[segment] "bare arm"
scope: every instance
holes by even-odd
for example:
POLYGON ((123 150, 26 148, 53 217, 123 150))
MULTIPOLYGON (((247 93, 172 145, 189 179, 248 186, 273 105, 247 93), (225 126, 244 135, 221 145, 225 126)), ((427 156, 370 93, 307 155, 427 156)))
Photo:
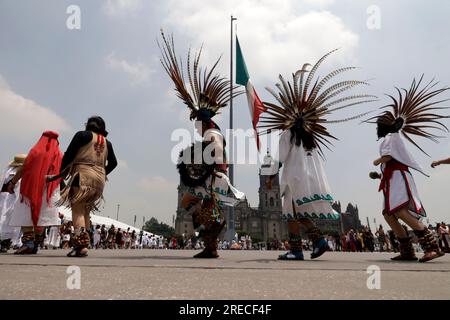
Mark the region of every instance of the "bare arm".
MULTIPOLYGON (((383 156, 374 160, 373 164, 376 166, 380 165, 380 164, 389 162, 392 158, 391 156, 383 156)), ((383 177, 377 172, 370 172, 369 175, 370 178, 373 179, 380 179, 383 177)))
POLYGON ((374 160, 373 164, 376 166, 377 166, 383 163, 390 162, 388 161, 392 160, 392 158, 391 156, 383 156, 379 158, 375 160, 374 160))
POLYGON ((431 167, 434 168, 437 166, 441 165, 442 164, 450 164, 450 158, 445 159, 436 161, 434 161, 432 162, 431 167))

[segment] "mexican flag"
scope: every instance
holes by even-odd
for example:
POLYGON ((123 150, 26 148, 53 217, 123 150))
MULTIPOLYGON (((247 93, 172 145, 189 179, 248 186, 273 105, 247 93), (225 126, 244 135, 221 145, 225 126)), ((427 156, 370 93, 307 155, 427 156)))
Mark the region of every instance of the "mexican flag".
POLYGON ((251 82, 245 62, 244 58, 242 54, 239 42, 236 36, 236 83, 242 85, 246 87, 246 91, 250 114, 252 118, 252 122, 255 133, 257 144, 257 148, 259 152, 260 147, 260 143, 259 136, 257 130, 257 125, 259 121, 260 115, 262 112, 267 111, 257 94, 251 82))

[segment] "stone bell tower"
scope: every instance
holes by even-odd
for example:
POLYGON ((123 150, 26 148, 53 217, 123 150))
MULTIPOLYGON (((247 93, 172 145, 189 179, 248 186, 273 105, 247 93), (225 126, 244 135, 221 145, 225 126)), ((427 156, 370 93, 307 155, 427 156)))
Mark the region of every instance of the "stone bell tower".
POLYGON ((260 182, 259 193, 259 209, 264 212, 281 212, 282 209, 280 193, 279 172, 278 164, 274 161, 269 152, 267 152, 262 165, 259 171, 259 178, 260 182))
POLYGON ((272 157, 268 151, 265 157, 262 165, 259 171, 259 178, 260 182, 259 191, 259 206, 258 211, 264 222, 262 231, 264 240, 267 241, 275 239, 280 240, 286 238, 287 232, 287 227, 286 223, 282 218, 282 203, 279 176, 279 165, 272 157))

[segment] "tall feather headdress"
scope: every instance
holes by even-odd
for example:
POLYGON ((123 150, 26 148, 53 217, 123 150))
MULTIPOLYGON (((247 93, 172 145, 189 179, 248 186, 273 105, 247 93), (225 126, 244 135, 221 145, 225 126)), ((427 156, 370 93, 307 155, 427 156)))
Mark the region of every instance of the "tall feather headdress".
MULTIPOLYGON (((166 37, 162 29, 161 31, 162 41, 162 46, 158 43, 162 55, 161 62, 165 70, 174 83, 177 95, 187 106, 191 112, 190 119, 197 119, 201 120, 211 118, 217 114, 220 109, 225 107, 231 98, 230 91, 230 81, 214 72, 220 60, 220 56, 210 69, 205 66, 204 71, 200 65, 200 60, 202 48, 192 57, 190 48, 187 55, 187 63, 185 71, 187 75, 188 85, 186 85, 185 78, 183 71, 182 59, 178 59, 176 56, 173 36, 166 37)), ((243 92, 237 90, 233 92, 233 98, 243 92)))
POLYGON ((312 66, 307 63, 299 70, 292 75, 292 83, 279 76, 280 83, 276 83, 277 91, 267 88, 266 89, 276 100, 278 104, 267 102, 263 102, 267 109, 266 113, 262 117, 262 125, 258 127, 263 128, 262 135, 277 129, 284 131, 295 127, 300 127, 303 135, 308 135, 322 155, 321 145, 327 148, 331 145, 330 139, 338 139, 330 134, 325 125, 326 124, 346 122, 366 115, 371 112, 364 112, 348 118, 339 120, 327 120, 326 117, 336 111, 361 104, 376 101, 377 96, 365 94, 343 95, 347 91, 357 86, 368 85, 368 81, 346 80, 330 83, 334 78, 342 73, 355 69, 355 67, 345 67, 337 69, 322 77, 314 77, 319 67, 326 58, 338 49, 336 49, 322 56, 308 72, 307 67, 312 66))
POLYGON ((437 111, 450 108, 446 107, 436 106, 450 99, 436 100, 432 100, 437 96, 449 90, 449 86, 438 89, 433 89, 439 84, 433 79, 420 89, 424 75, 419 78, 419 82, 414 78, 408 90, 404 88, 400 89, 395 87, 398 94, 397 98, 391 95, 386 95, 393 101, 379 109, 391 109, 386 111, 379 115, 365 121, 369 123, 379 123, 389 126, 400 125, 393 130, 399 131, 404 137, 424 153, 428 155, 413 139, 412 135, 423 137, 436 142, 440 137, 428 131, 430 129, 435 129, 440 131, 449 132, 448 128, 439 120, 450 117, 447 115, 440 115, 437 111))

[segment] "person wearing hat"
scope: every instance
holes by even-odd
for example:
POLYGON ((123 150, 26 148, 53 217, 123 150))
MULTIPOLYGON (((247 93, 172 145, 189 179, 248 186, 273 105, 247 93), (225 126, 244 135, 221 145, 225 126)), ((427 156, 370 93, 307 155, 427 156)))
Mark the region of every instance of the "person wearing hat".
MULTIPOLYGON (((202 141, 193 144, 181 152, 179 162, 177 166, 182 184, 187 188, 182 197, 181 204, 183 208, 192 214, 194 228, 199 230, 199 236, 203 239, 205 246, 203 251, 193 257, 198 258, 217 258, 218 236, 225 225, 225 221, 222 212, 222 205, 234 206, 245 197, 243 193, 234 188, 226 174, 228 167, 225 152, 225 139, 219 127, 212 119, 220 109, 226 107, 231 97, 228 89, 230 81, 213 72, 219 60, 214 65, 207 73, 198 72, 199 68, 200 53, 196 54, 193 69, 189 62, 192 57, 188 54, 187 73, 190 80, 190 90, 186 86, 183 78, 182 65, 177 58, 174 50, 173 39, 167 39, 162 31, 162 36, 164 43, 161 49, 163 67, 175 85, 178 97, 187 105, 190 111, 190 120, 195 120, 196 131, 203 137, 202 141)), ((236 95, 241 92, 236 91, 236 95)))
POLYGON ((441 113, 442 108, 439 104, 447 100, 435 100, 437 96, 447 92, 450 88, 435 88, 438 83, 432 80, 423 85, 423 74, 419 80, 413 79, 409 88, 397 89, 398 97, 389 96, 391 100, 389 104, 382 107, 385 111, 365 122, 376 124, 377 136, 382 140, 379 150, 380 156, 372 163, 382 171, 369 173, 372 179, 382 179, 378 189, 383 195, 383 201, 382 214, 393 231, 399 242, 400 255, 390 258, 395 261, 417 261, 412 239, 406 228, 401 225, 400 220, 411 228, 424 252, 418 262, 426 262, 444 256, 437 243, 433 230, 422 222, 423 218, 427 217, 427 213, 423 205, 414 179, 413 172, 418 172, 425 176, 429 177, 408 148, 408 145, 413 145, 426 154, 420 145, 413 139, 418 136, 427 138, 435 142, 439 137, 432 129, 441 129, 445 131, 446 127, 441 120, 448 117, 441 113))
POLYGON ((69 207, 72 211, 72 216, 75 233, 73 239, 73 250, 68 253, 68 257, 82 257, 87 256, 88 249, 90 242, 90 237, 88 231, 90 227, 90 212, 97 210, 103 198, 103 191, 107 179, 107 175, 112 172, 117 165, 117 160, 111 142, 106 139, 107 134, 105 121, 99 116, 93 116, 88 119, 84 130, 76 133, 68 147, 62 160, 61 172, 58 176, 50 177, 49 182, 58 177, 65 177, 68 182, 61 191, 61 197, 57 205, 69 207))
MULTIPOLYGON (((329 118, 344 109, 371 102, 375 97, 371 95, 348 93, 357 86, 368 85, 367 82, 348 78, 341 82, 335 78, 344 70, 351 71, 353 67, 344 67, 331 72, 326 77, 318 74, 321 65, 336 49, 324 55, 312 66, 308 63, 303 64, 302 68, 292 73, 292 81, 285 80, 281 74, 278 78, 279 82, 274 89, 266 88, 272 97, 272 102, 263 102, 266 109, 261 115, 261 134, 271 134, 271 132, 280 130, 278 160, 282 167, 280 187, 283 202, 282 207, 283 217, 287 218, 289 250, 278 257, 279 260, 290 260, 300 261, 304 260, 303 247, 303 240, 301 234, 301 228, 306 229, 308 241, 312 243, 311 259, 315 259, 321 256, 330 249, 324 233, 318 226, 317 221, 336 221, 342 218, 333 208, 334 196, 325 170, 324 153, 325 148, 331 151, 331 140, 336 138, 332 132, 333 127, 329 124, 345 123, 366 114, 368 110, 361 111, 348 118, 335 120, 329 118)), ((270 180, 277 179, 276 172, 264 172, 268 178, 267 185, 271 185, 270 180)), ((356 244, 356 235, 352 245, 356 244)))
POLYGON ((59 210, 55 203, 59 198, 59 186, 60 180, 56 179, 52 182, 46 182, 46 176, 56 174, 60 170, 62 154, 59 148, 58 133, 51 131, 45 131, 37 142, 30 151, 8 187, 8 192, 13 193, 20 179, 20 188, 19 197, 14 206, 14 210, 9 223, 10 226, 21 227, 22 237, 22 246, 14 254, 33 254, 37 253, 39 246, 43 241, 45 237, 45 227, 59 225, 58 214, 59 210))
POLYGON ((14 205, 19 198, 20 182, 15 185, 14 193, 9 193, 8 188, 17 172, 19 168, 21 168, 27 155, 19 154, 14 157, 14 160, 10 162, 0 177, 0 185, 1 189, 0 196, 0 252, 5 253, 8 251, 12 243, 17 241, 20 236, 20 228, 8 226, 14 209, 14 205))

